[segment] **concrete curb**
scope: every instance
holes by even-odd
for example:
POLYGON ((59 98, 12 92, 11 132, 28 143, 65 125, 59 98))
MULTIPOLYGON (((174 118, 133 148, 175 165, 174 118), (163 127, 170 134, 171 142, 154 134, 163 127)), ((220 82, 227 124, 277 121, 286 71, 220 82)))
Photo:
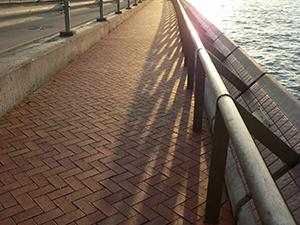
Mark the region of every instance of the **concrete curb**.
POLYGON ((83 26, 76 31, 77 35, 67 38, 62 38, 57 35, 54 37, 46 39, 43 43, 37 46, 33 44, 28 47, 1 59, 0 68, 0 118, 12 109, 31 93, 41 86, 85 52, 126 20, 145 6, 151 1, 148 0, 129 10, 122 10, 123 14, 110 14, 106 16, 107 22, 93 22, 88 26, 83 26))

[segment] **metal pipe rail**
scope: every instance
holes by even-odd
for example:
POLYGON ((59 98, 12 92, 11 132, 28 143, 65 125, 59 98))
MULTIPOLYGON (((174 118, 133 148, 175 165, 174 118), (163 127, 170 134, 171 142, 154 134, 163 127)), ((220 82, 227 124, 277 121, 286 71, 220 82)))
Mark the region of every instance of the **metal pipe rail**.
MULTIPOLYGON (((22 6, 23 4, 29 7, 22 7, 20 9, 16 10, 9 10, 15 8, 19 5, 14 5, 11 7, 6 7, 6 11, 0 15, 0 20, 4 20, 13 18, 26 17, 30 16, 31 15, 39 14, 51 12, 61 12, 65 9, 64 8, 63 4, 64 0, 58 0, 60 1, 44 2, 45 1, 39 2, 24 2, 23 1, 22 6)), ((99 4, 101 0, 92 1, 86 0, 88 1, 76 1, 71 3, 73 4, 70 4, 70 8, 74 9, 78 8, 94 6, 99 4)))
POLYGON ((205 217, 205 222, 214 223, 218 222, 221 203, 222 191, 226 161, 229 138, 230 137, 234 146, 249 187, 251 196, 255 204, 262 223, 271 225, 280 224, 296 224, 287 207, 262 158, 237 108, 234 100, 230 95, 226 88, 209 55, 205 49, 199 37, 179 0, 173 0, 174 5, 177 12, 178 21, 181 33, 182 43, 188 69, 188 89, 192 89, 195 84, 195 99, 194 130, 200 130, 202 126, 203 99, 206 77, 217 100, 217 107, 215 119, 213 143, 207 198, 205 217), (195 59, 197 63, 195 75, 195 59), (196 79, 194 85, 194 74, 196 79))
MULTIPOLYGON (((22 43, 20 39, 16 41, 21 43, 15 43, 11 42, 10 44, 15 44, 7 47, 3 45, 6 49, 0 50, 0 54, 7 53, 19 48, 46 37, 59 33, 61 37, 66 37, 73 36, 77 32, 74 30, 70 30, 89 21, 95 20, 98 22, 107 21, 104 14, 104 0, 84 0, 80 1, 76 0, 72 3, 68 0, 42 1, 37 3, 29 0, 25 0, 24 5, 22 5, 27 7, 17 7, 13 4, 9 5, 7 2, 7 7, 0 8, 0 22, 3 20, 10 20, 16 18, 25 18, 34 15, 39 14, 41 15, 46 13, 59 12, 64 14, 64 19, 65 29, 61 29, 53 32, 47 32, 41 38, 37 32, 35 35, 31 36, 32 40, 29 39, 29 38, 22 43), (74 25, 70 23, 72 18, 71 13, 71 9, 75 9, 87 7, 91 6, 99 6, 99 11, 100 17, 96 17, 92 16, 87 20, 82 20, 78 23, 74 25), (56 3, 59 1, 61 3, 56 3)), ((132 6, 137 6, 136 0, 127 0, 127 8, 122 0, 122 4, 120 4, 120 0, 116 1, 107 0, 105 3, 112 2, 115 4, 107 5, 105 7, 105 12, 106 16, 115 11, 116 15, 122 13, 123 9, 131 10, 130 4, 132 3, 132 6), (116 11, 112 8, 116 6, 116 11)), ((92 13, 94 14, 94 9, 92 13)), ((88 12, 88 9, 85 11, 88 12)))
MULTIPOLYGON (((25 17, 36 14, 39 14, 51 12, 63 12, 64 8, 64 2, 68 0, 60 0, 58 1, 52 1, 28 2, 24 2, 24 4, 28 5, 32 5, 32 7, 23 7, 19 10, 14 11, 10 10, 3 11, 0 15, 0 20, 4 20, 14 18, 25 17)), ((72 9, 94 6, 99 6, 103 8, 103 4, 108 2, 104 2, 104 0, 96 0, 94 1, 88 0, 86 1, 72 1, 70 5, 69 3, 69 8, 72 9)), ((117 9, 117 12, 121 10, 118 7, 117 2, 116 1, 117 9)), ((133 1, 134 0, 130 0, 130 5, 133 1)), ((137 5, 134 1, 133 6, 137 5)), ((103 10, 104 9, 100 9, 100 14, 103 10)), ((103 15, 100 15, 100 17, 101 18, 103 18, 103 15)), ((15 7, 10 7, 7 9, 13 8, 15 7)))

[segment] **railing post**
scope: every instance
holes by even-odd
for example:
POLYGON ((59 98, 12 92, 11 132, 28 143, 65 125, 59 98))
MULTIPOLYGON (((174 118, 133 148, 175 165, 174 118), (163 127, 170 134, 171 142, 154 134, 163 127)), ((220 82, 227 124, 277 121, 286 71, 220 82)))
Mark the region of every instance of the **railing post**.
POLYGON ((173 0, 173 2, 176 12, 178 23, 179 25, 180 35, 182 46, 182 52, 185 52, 184 39, 184 35, 185 34, 184 29, 185 25, 186 27, 185 23, 184 18, 180 10, 180 8, 177 1, 175 0, 173 0))
POLYGON ((123 12, 121 11, 120 10, 120 0, 117 0, 117 12, 116 10, 115 14, 120 14, 123 12))
POLYGON ((229 135, 223 119, 218 106, 217 106, 215 118, 214 132, 213 138, 211 159, 208 188, 207 197, 206 207, 205 212, 205 223, 218 223, 220 211, 223 187, 227 154, 229 139, 229 135))
POLYGON ((187 55, 187 59, 188 75, 187 89, 192 90, 193 90, 194 82, 195 63, 195 48, 193 44, 193 42, 190 35, 186 35, 188 36, 187 45, 187 52, 185 54, 187 55))
POLYGON ((98 22, 106 21, 106 18, 104 18, 104 13, 103 0, 100 0, 99 4, 100 10, 100 18, 97 19, 98 22))
POLYGON ((183 49, 182 48, 184 55, 185 59, 184 64, 184 66, 187 66, 188 64, 188 32, 184 19, 183 19, 182 23, 183 23, 181 36, 183 49))
POLYGON ((65 30, 64 32, 60 32, 60 36, 72 36, 76 33, 70 30, 70 10, 69 1, 64 1, 63 4, 64 8, 65 20, 65 30))
POLYGON ((130 4, 130 0, 128 0, 128 5, 126 9, 131 9, 130 4))
POLYGON ((142 0, 139 0, 138 3, 142 3, 142 0))
POLYGON ((204 101, 205 81, 205 72, 200 60, 199 55, 198 57, 198 52, 194 52, 196 53, 197 61, 195 77, 196 77, 195 82, 195 86, 194 97, 195 101, 194 108, 194 113, 193 130, 198 131, 202 130, 203 111, 204 107, 204 101))
POLYGON ((189 43, 190 39, 189 35, 189 31, 185 22, 184 18, 182 16, 181 21, 182 25, 180 31, 181 40, 182 44, 182 51, 184 54, 184 66, 186 66, 187 68, 188 64, 189 50, 189 43))
POLYGON ((135 1, 133 5, 133 6, 137 6, 138 5, 136 0, 135 1))
MULTIPOLYGON (((274 181, 257 147, 242 118, 235 105, 233 98, 226 88, 209 55, 205 49, 185 11, 179 0, 176 0, 183 17, 186 22, 186 26, 182 26, 183 36, 185 31, 189 33, 193 37, 193 42, 197 49, 201 49, 198 54, 201 58, 202 65, 212 88, 213 93, 217 98, 217 109, 214 133, 213 144, 206 207, 205 218, 205 222, 217 223, 219 218, 219 213, 220 209, 223 185, 228 146, 229 136, 232 142, 248 185, 250 193, 255 205, 262 224, 273 225, 291 224, 296 224, 274 181)), ((182 43, 187 43, 191 42, 190 37, 182 43)), ((188 56, 190 54, 186 53, 189 49, 185 49, 185 54, 188 56)))

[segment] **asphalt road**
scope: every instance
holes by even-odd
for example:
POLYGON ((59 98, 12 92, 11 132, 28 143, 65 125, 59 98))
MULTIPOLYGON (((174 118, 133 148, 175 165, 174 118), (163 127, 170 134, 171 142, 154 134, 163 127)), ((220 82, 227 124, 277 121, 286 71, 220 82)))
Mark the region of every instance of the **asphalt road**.
MULTIPOLYGON (((5 54, 6 51, 27 43, 38 39, 45 36, 65 30, 65 25, 64 14, 60 14, 58 11, 54 13, 45 13, 41 15, 37 15, 29 17, 25 19, 15 19, 10 21, 6 21, 6 24, 3 26, 0 25, 0 53, 5 54)), ((79 9, 71 10, 70 14, 71 16, 71 26, 93 19, 100 17, 99 7, 95 6, 92 6, 79 9)), ((104 15, 112 12, 117 11, 117 4, 113 3, 108 3, 104 5, 104 15)), ((127 7, 127 1, 121 1, 121 8, 127 7)), ((132 5, 134 2, 132 0, 132 5)))

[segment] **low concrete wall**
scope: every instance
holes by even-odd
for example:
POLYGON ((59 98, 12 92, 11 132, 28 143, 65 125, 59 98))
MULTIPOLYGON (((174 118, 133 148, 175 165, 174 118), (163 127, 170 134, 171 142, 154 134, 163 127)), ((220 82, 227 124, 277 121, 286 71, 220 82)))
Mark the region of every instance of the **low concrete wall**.
POLYGON ((127 19, 151 1, 148 0, 129 10, 123 10, 123 14, 111 14, 106 16, 107 22, 90 22, 88 25, 82 26, 76 29, 77 35, 73 36, 74 37, 63 38, 56 35, 50 38, 46 38, 38 43, 33 44, 6 56, 1 59, 0 64, 0 118, 12 109, 31 93, 41 86, 85 52, 112 31, 120 25, 127 19))

